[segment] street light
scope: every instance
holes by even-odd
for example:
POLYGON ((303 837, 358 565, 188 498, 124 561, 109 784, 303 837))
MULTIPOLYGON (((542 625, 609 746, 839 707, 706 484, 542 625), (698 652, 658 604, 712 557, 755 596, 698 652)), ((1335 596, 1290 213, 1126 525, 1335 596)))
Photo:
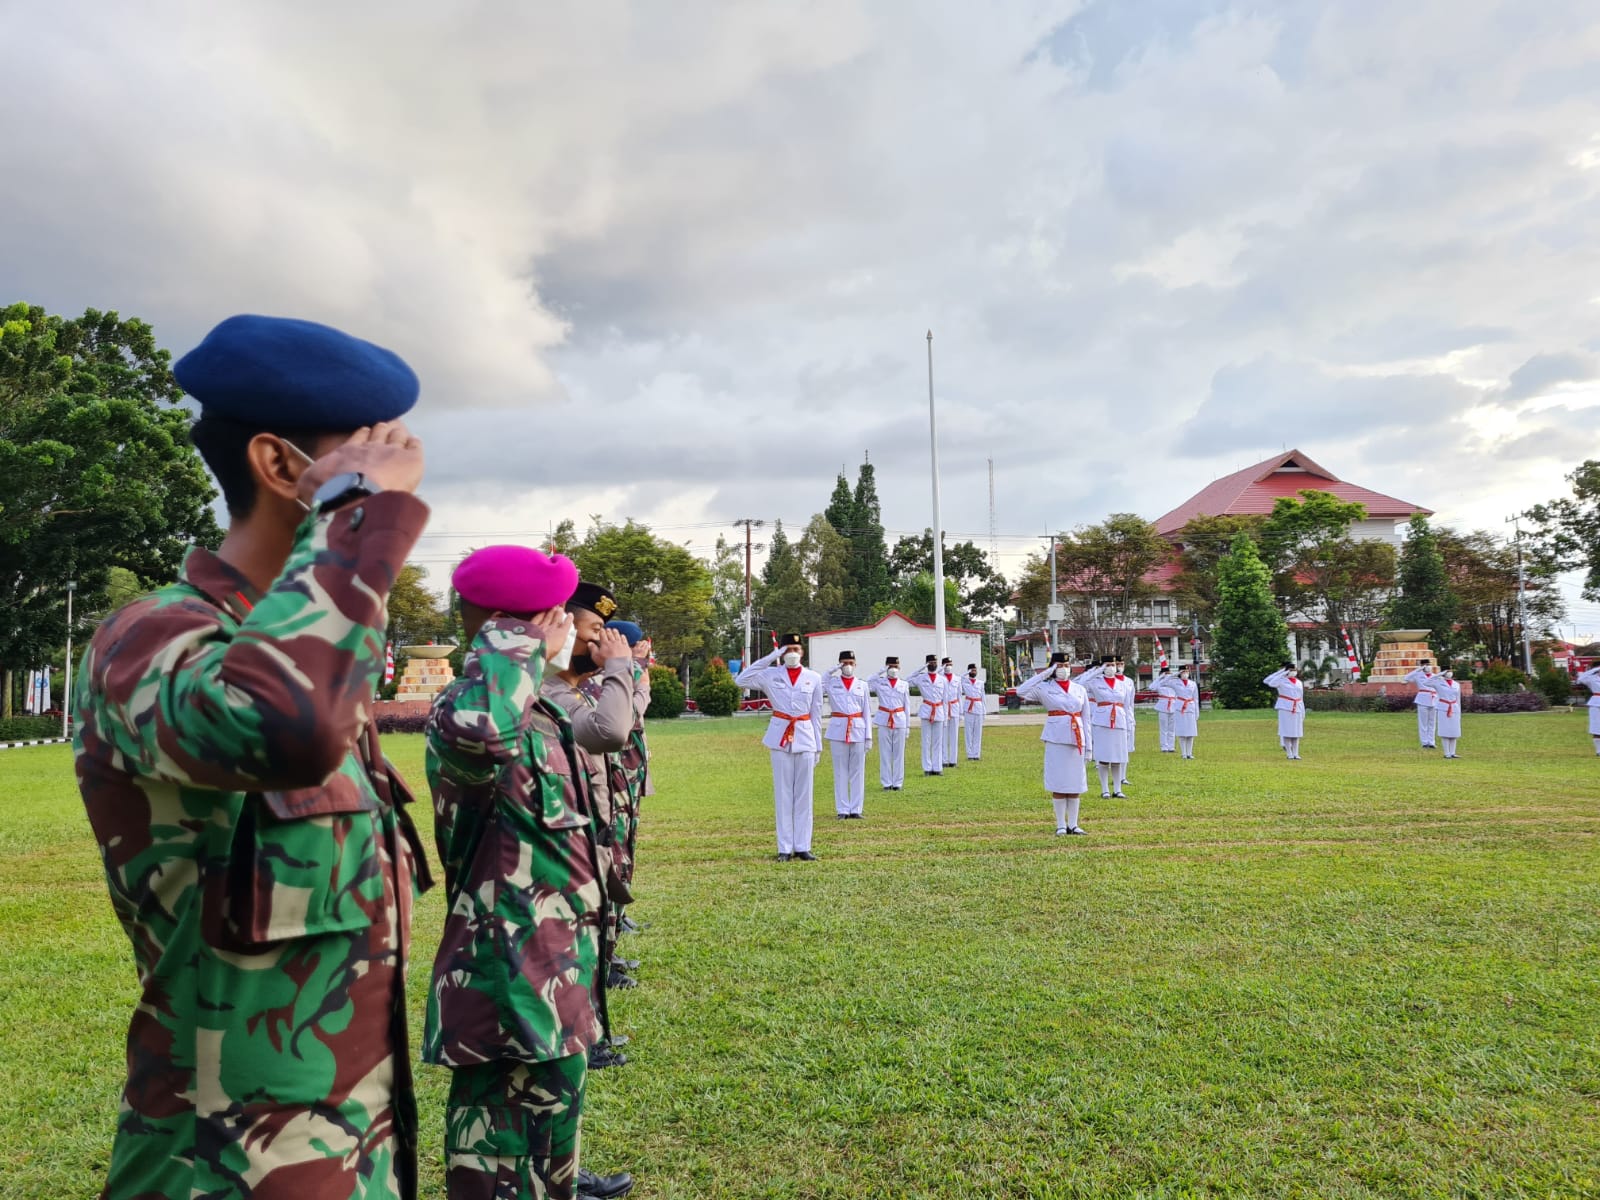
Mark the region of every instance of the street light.
POLYGON ((63 740, 69 737, 69 717, 71 698, 72 652, 72 623, 73 597, 75 590, 75 581, 69 579, 66 583, 67 601, 67 620, 65 670, 62 703, 62 735, 63 740))

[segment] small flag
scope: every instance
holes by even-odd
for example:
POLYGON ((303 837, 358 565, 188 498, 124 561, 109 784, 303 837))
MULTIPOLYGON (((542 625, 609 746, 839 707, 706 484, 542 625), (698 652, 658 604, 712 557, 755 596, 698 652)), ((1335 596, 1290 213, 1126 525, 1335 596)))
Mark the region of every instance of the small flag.
POLYGON ((1346 628, 1341 625, 1341 634, 1343 638, 1347 659, 1348 666, 1352 674, 1359 674, 1361 668, 1353 647, 1352 641, 1346 628))
POLYGON ((393 683, 395 676, 395 659, 393 642, 388 642, 386 646, 386 662, 384 676, 385 685, 393 683))
POLYGON ((1163 639, 1158 637, 1154 639, 1159 668, 1166 669, 1169 667, 1169 662, 1163 639))

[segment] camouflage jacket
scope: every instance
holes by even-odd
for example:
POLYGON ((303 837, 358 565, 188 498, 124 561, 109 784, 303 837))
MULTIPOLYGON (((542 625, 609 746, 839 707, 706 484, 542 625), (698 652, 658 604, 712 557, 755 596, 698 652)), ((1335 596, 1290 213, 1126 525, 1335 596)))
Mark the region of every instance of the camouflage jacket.
POLYGON ((627 883, 632 868, 627 859, 627 838, 632 797, 620 754, 627 745, 635 722, 636 665, 629 659, 613 659, 597 674, 576 687, 557 675, 545 680, 542 694, 568 714, 595 801, 596 811, 606 828, 601 840, 601 863, 612 899, 623 905, 631 900, 627 883))
POLYGON ((140 994, 127 1039, 127 1079, 106 1189, 107 1196, 231 1197, 293 1189, 304 1198, 414 1196, 416 1133, 402 987, 415 892, 428 884, 426 861, 403 806, 411 797, 381 754, 367 712, 383 668, 386 595, 427 517, 427 507, 409 494, 385 493, 302 525, 285 570, 264 595, 209 550, 191 550, 177 583, 129 605, 102 623, 82 659, 76 695, 76 776, 104 864, 112 905, 132 944, 140 994))
POLYGON ((605 1029, 601 934, 606 900, 598 851, 599 828, 570 724, 561 709, 539 696, 545 656, 537 634, 512 617, 487 621, 466 657, 463 675, 436 699, 427 729, 427 772, 434 799, 436 830, 450 906, 432 977, 423 1047, 425 1060, 454 1067, 501 1059, 540 1062, 577 1053, 598 1042, 605 1029))

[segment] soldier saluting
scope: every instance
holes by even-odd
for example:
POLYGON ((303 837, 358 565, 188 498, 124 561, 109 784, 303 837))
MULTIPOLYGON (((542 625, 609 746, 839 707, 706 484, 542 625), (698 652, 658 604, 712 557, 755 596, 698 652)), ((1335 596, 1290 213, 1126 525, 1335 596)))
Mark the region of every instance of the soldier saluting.
POLYGON ((429 513, 413 494, 423 474, 422 444, 397 421, 418 399, 417 377, 396 354, 318 323, 241 315, 220 323, 173 371, 202 412, 190 435, 221 488, 231 522, 220 550, 191 549, 177 582, 125 607, 101 625, 84 656, 77 694, 76 773, 116 911, 132 944, 141 992, 127 1039, 128 1072, 104 1196, 286 1196, 320 1200, 416 1196, 416 1121, 402 993, 413 899, 429 883, 424 855, 404 806, 411 796, 381 752, 368 714, 383 667, 387 595, 429 513))

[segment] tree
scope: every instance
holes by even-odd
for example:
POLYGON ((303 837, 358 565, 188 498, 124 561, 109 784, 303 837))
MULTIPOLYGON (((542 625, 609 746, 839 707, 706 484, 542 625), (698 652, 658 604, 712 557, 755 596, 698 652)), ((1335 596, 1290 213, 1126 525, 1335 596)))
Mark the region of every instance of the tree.
POLYGON ((712 612, 708 649, 715 655, 738 658, 743 652, 745 591, 742 547, 735 546, 718 534, 711 566, 712 586, 712 612))
POLYGON ((857 512, 854 498, 845 473, 841 470, 836 479, 835 485, 827 506, 821 515, 835 531, 846 537, 851 536, 855 529, 857 512))
POLYGON ((1046 620, 1047 607, 1051 600, 1050 564, 1047 556, 1035 553, 1026 559, 1017 577, 1012 598, 1017 610, 1019 622, 1034 625, 1042 624, 1046 620))
POLYGON ((713 580, 710 568, 685 547, 654 536, 646 526, 630 520, 620 525, 596 521, 571 553, 583 579, 610 588, 617 597, 620 614, 638 622, 652 640, 657 658, 685 668, 690 657, 703 650, 712 616, 713 580))
POLYGON ((1274 591, 1285 611, 1305 613, 1325 639, 1337 645, 1341 628, 1347 628, 1363 660, 1370 658, 1370 634, 1380 622, 1394 582, 1396 559, 1393 547, 1383 542, 1349 537, 1350 526, 1365 519, 1366 508, 1358 502, 1345 502, 1326 492, 1307 488, 1299 493, 1300 499, 1279 498, 1261 528, 1260 556, 1272 571, 1274 591))
POLYGON ((708 716, 730 716, 738 710, 742 691, 735 681, 725 661, 719 657, 712 657, 694 682, 693 697, 700 712, 708 716))
POLYGON ((876 488, 874 468, 870 462, 862 462, 854 494, 855 523, 849 534, 851 545, 851 579, 855 589, 853 603, 865 610, 888 598, 892 589, 888 553, 882 523, 880 503, 876 488))
POLYGON ((572 557, 581 541, 577 536, 574 522, 569 518, 564 518, 555 527, 549 540, 548 552, 572 557))
POLYGON ((1392 629, 1430 629, 1430 643, 1441 665, 1448 665, 1459 603, 1451 590, 1438 540, 1425 516, 1418 514, 1410 519, 1407 540, 1400 556, 1397 581, 1399 589, 1388 607, 1388 621, 1392 629))
MULTIPOLYGON (((984 552, 970 540, 953 545, 943 544, 943 565, 946 581, 954 581, 960 600, 959 607, 973 619, 987 619, 1011 604, 1011 591, 1002 574, 996 570, 984 552)), ((933 542, 931 529, 925 529, 919 537, 902 536, 891 551, 888 566, 896 594, 918 575, 933 572, 933 542)))
POLYGON ((174 403, 182 394, 148 324, 91 309, 74 321, 49 315, 39 308, 16 303, 0 312, 0 667, 9 672, 42 662, 66 640, 66 583, 75 582, 75 640, 86 634, 85 614, 106 610, 114 566, 132 573, 141 590, 173 581, 190 544, 217 545, 221 535, 209 508, 214 492, 188 437, 189 414, 174 403))
MULTIPOLYGON (((1515 546, 1507 540, 1482 530, 1464 534, 1442 527, 1434 532, 1451 590, 1458 600, 1456 626, 1451 642, 1452 654, 1470 659, 1520 661, 1520 620, 1518 610, 1518 576, 1515 546)), ((1539 637, 1562 620, 1564 610, 1559 592, 1551 580, 1548 560, 1531 554, 1529 589, 1526 595, 1529 631, 1539 637)))
POLYGON ((1226 708, 1262 708, 1271 704, 1271 691, 1260 682, 1279 667, 1287 655, 1287 625, 1273 597, 1270 575, 1251 537, 1242 531, 1235 536, 1230 552, 1218 565, 1218 593, 1213 630, 1213 688, 1226 708))
POLYGON ((1533 523, 1534 542, 1556 570, 1585 570, 1583 598, 1590 601, 1600 601, 1600 460, 1587 460, 1566 477, 1572 484, 1572 495, 1535 506, 1526 515, 1533 523))
POLYGON ((1233 539, 1240 532, 1246 533, 1260 544, 1264 514, 1200 516, 1193 519, 1178 533, 1180 571, 1172 581, 1173 590, 1203 622, 1209 622, 1217 600, 1217 573, 1220 562, 1230 551, 1233 539))
POLYGON ((808 588, 810 603, 801 629, 811 631, 860 621, 861 613, 846 608, 850 544, 821 513, 813 516, 796 547, 802 575, 808 588))
POLYGON ((1131 513, 1114 513, 1100 524, 1081 527, 1057 538, 1056 553, 1060 593, 1069 610, 1068 625, 1081 632, 1091 656, 1138 652, 1124 632, 1131 626, 1147 623, 1139 609, 1161 593, 1160 587, 1146 579, 1150 572, 1170 558, 1171 546, 1149 522, 1131 513))
POLYGON ((811 596, 799 556, 787 537, 780 520, 775 522, 773 533, 769 543, 768 558, 763 568, 757 599, 765 623, 776 633, 805 632, 812 610, 811 596))
POLYGON ((680 717, 686 708, 684 686, 676 671, 666 666, 658 665, 649 668, 651 683, 651 698, 645 714, 647 719, 668 719, 680 717))
POLYGON ((424 568, 408 563, 399 572, 388 598, 388 636, 397 646, 424 645, 431 641, 440 641, 452 635, 454 624, 440 597, 425 586, 424 568))
MULTIPOLYGON (((883 612, 874 613, 873 620, 879 619, 892 608, 899 611, 914 622, 930 625, 936 621, 934 577, 930 571, 911 576, 898 587, 892 599, 882 605, 883 612)), ((967 624, 968 618, 961 606, 961 599, 954 579, 945 578, 945 601, 947 625, 961 626, 967 624)))

